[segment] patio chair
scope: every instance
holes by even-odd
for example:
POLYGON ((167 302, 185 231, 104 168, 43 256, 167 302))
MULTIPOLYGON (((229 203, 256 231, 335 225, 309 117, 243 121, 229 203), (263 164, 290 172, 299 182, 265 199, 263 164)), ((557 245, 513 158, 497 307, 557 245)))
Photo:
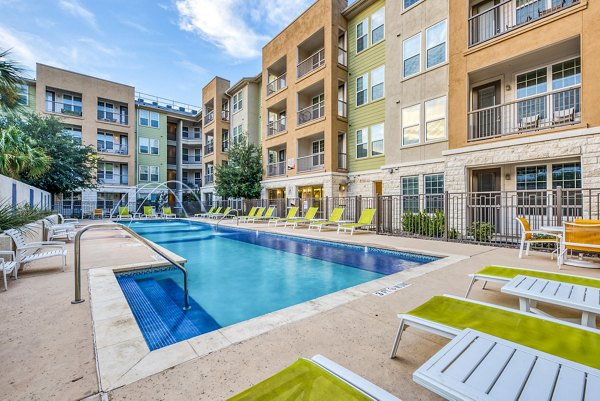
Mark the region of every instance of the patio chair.
POLYGON ((538 114, 530 116, 521 118, 519 124, 519 129, 522 130, 526 130, 535 128, 539 127, 540 115, 538 114))
POLYGON ((575 119, 575 108, 573 107, 571 108, 567 108, 563 110, 559 110, 555 111, 554 110, 552 123, 556 125, 565 124, 573 122, 575 119))
POLYGON ((174 212, 173 214, 171 207, 163 207, 162 210, 162 217, 166 219, 169 218, 176 218, 177 216, 174 212))
POLYGON ((561 247, 559 255, 559 268, 564 264, 590 268, 600 268, 600 265, 583 260, 583 258, 576 259, 568 258, 569 254, 575 252, 580 254, 591 253, 600 253, 600 224, 585 224, 565 223, 565 230, 564 237, 561 242, 561 247))
POLYGON ((315 218, 315 217, 318 211, 318 207, 310 207, 307 211, 304 217, 295 219, 286 220, 284 226, 285 228, 289 223, 294 229, 300 224, 309 224, 316 219, 315 218))
POLYGON ((73 223, 63 224, 56 224, 51 218, 47 217, 43 220, 45 225, 48 229, 48 235, 47 237, 49 241, 56 239, 61 239, 63 238, 70 241, 76 236, 77 230, 73 223))
POLYGON ((150 206, 144 206, 143 209, 143 217, 146 218, 157 218, 158 216, 155 211, 154 207, 150 206))
POLYGON ((524 217, 518 217, 516 218, 521 228, 521 238, 519 254, 520 260, 523 256, 523 252, 525 249, 525 255, 529 257, 529 253, 531 244, 541 243, 550 244, 555 244, 556 248, 551 255, 552 260, 555 252, 556 254, 558 251, 561 235, 552 234, 547 232, 532 230, 528 220, 524 217))
POLYGON ((358 375, 321 355, 315 355, 310 360, 300 359, 282 371, 259 383, 231 398, 227 401, 254 401, 259 400, 282 401, 292 400, 315 401, 332 400, 355 401, 401 401, 396 397, 358 375))
POLYGON ((100 218, 101 220, 104 216, 103 209, 94 209, 92 215, 92 219, 100 218))
POLYGON ((362 212, 358 222, 356 223, 348 223, 340 224, 337 231, 338 235, 342 229, 346 233, 349 229, 351 236, 357 228, 362 228, 372 226, 372 222, 376 212, 376 209, 372 208, 368 209, 364 209, 362 212))
POLYGON ((67 250, 64 242, 56 241, 47 241, 27 243, 21 231, 14 229, 4 230, 5 234, 11 237, 16 247, 16 258, 17 266, 14 273, 16 279, 18 270, 24 264, 32 261, 55 257, 62 257, 62 269, 65 270, 66 266, 66 260, 67 250))
POLYGON ((15 253, 12 251, 4 251, 0 250, 0 270, 2 271, 5 290, 6 292, 8 289, 7 282, 7 278, 11 273, 16 277, 16 269, 17 265, 15 253), (3 255, 7 255, 11 257, 10 261, 6 261, 3 255))
POLYGON ((207 217, 216 219, 224 217, 229 215, 231 211, 231 207, 227 207, 222 213, 214 213, 207 217))
POLYGON ((342 207, 337 207, 339 208, 334 208, 328 220, 324 221, 314 221, 309 224, 308 230, 309 230, 313 227, 318 228, 318 231, 321 232, 322 227, 329 225, 339 225, 338 222, 341 218, 344 212, 344 208, 342 207))
POLYGON ((272 218, 274 211, 275 213, 276 207, 274 206, 270 206, 262 216, 255 216, 245 220, 248 222, 252 221, 250 222, 254 223, 258 221, 270 220, 272 218))
POLYGON ((300 207, 290 207, 287 214, 285 218, 276 217, 272 217, 268 222, 269 227, 271 223, 275 223, 275 226, 277 226, 279 222, 283 222, 296 218, 299 208, 300 207))
POLYGON ((239 221, 241 222, 245 222, 252 218, 261 217, 263 214, 265 210, 265 207, 258 207, 254 210, 254 214, 252 214, 252 209, 248 215, 239 217, 239 221))
POLYGON ((133 217, 129 212, 129 208, 126 206, 122 207, 119 207, 118 221, 119 220, 127 219, 132 220, 133 218, 133 217))
POLYGON ((75 218, 64 218, 64 216, 58 212, 59 224, 77 224, 79 223, 79 219, 75 218))
POLYGON ((497 266, 487 266, 475 273, 469 275, 471 281, 466 292, 465 298, 467 299, 474 285, 478 281, 484 281, 483 289, 489 281, 504 285, 519 275, 561 282, 571 284, 583 285, 589 287, 600 288, 600 279, 597 279, 569 274, 557 273, 536 270, 502 266, 497 266))
POLYGON ((258 211, 259 207, 252 207, 248 214, 249 215, 238 216, 238 219, 241 220, 245 220, 246 218, 253 217, 256 213, 258 211))
POLYGON ((195 214, 194 217, 204 217, 215 212, 216 207, 211 207, 208 212, 204 213, 195 214))
POLYGON ((536 315, 504 307, 448 295, 435 297, 409 312, 398 315, 400 322, 390 357, 396 356, 403 331, 410 326, 451 339, 460 334, 462 330, 469 328, 580 364, 598 369, 600 368, 600 330, 571 323, 544 316, 536 315))

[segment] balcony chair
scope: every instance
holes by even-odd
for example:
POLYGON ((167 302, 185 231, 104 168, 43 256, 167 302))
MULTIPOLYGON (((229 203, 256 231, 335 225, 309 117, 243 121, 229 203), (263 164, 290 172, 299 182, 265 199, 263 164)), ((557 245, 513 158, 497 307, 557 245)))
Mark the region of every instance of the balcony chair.
POLYGON ((538 114, 526 117, 522 117, 519 123, 519 129, 522 130, 527 130, 537 128, 539 127, 540 116, 541 115, 538 114))

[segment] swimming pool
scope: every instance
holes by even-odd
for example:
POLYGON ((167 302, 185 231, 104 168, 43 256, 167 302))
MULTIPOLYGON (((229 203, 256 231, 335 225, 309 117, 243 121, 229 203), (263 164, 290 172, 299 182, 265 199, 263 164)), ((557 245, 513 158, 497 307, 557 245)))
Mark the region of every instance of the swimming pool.
POLYGON ((187 259, 188 280, 191 310, 185 312, 180 308, 183 302, 182 277, 178 270, 168 269, 117 274, 117 279, 150 349, 156 349, 240 322, 313 299, 391 274, 437 260, 433 257, 266 233, 249 230, 220 227, 217 232, 213 226, 200 223, 174 220, 133 222, 129 226, 141 235, 187 259))

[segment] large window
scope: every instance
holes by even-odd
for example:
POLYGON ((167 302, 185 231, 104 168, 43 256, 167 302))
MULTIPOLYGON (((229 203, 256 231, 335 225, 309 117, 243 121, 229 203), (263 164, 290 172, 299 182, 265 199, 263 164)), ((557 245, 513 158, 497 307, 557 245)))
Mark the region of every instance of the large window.
POLYGON ((421 1, 422 0, 403 0, 403 8, 406 9, 417 3, 421 1))
POLYGON ((420 65, 421 39, 421 34, 419 33, 407 39, 403 43, 403 76, 406 77, 419 73, 421 68, 420 65))
POLYGON ((82 142, 82 128, 80 127, 70 126, 66 126, 63 131, 64 134, 70 136, 76 143, 81 144, 82 142))
POLYGON ((139 125, 142 126, 149 126, 149 111, 147 110, 140 109, 139 112, 139 125))
POLYGON ((420 141, 420 104, 412 106, 402 109, 402 145, 409 145, 418 144, 420 141))
POLYGON ((446 19, 434 25, 426 30, 426 65, 428 69, 446 61, 446 57, 447 27, 446 19))
POLYGON ((519 167, 516 170, 517 175, 516 184, 516 189, 523 192, 519 193, 517 197, 518 207, 518 213, 522 215, 546 215, 547 198, 546 193, 548 178, 546 165, 535 166, 519 167))
POLYGON ((385 7, 384 6, 371 15, 371 43, 375 44, 379 42, 384 39, 384 34, 385 34, 384 30, 385 12, 385 7))
POLYGON ((368 129, 364 128, 356 131, 356 159, 366 158, 368 155, 368 129))
POLYGON ((148 138, 140 137, 139 140, 139 153, 145 154, 149 154, 149 147, 150 141, 148 138))
POLYGON ((426 101, 424 105, 425 111, 425 141, 434 141, 444 139, 446 138, 446 95, 432 100, 426 101))
POLYGON ((151 166, 149 167, 150 175, 150 181, 153 182, 158 182, 159 180, 159 167, 157 166, 151 166))
POLYGON ((402 204, 404 212, 411 212, 415 213, 419 211, 419 180, 418 176, 410 176, 408 177, 402 177, 401 181, 402 187, 402 204))
POLYGON ((376 156, 383 155, 384 151, 384 123, 371 126, 370 132, 371 136, 371 156, 376 156))
POLYGON ((19 84, 17 85, 18 93, 18 103, 25 106, 29 105, 29 88, 27 85, 23 84, 19 84))
POLYGON ((563 212, 563 216, 578 217, 582 216, 583 194, 577 189, 581 189, 581 163, 561 163, 561 164, 552 164, 552 188, 556 189, 560 186, 563 190, 562 198, 563 212))
POLYGON ((233 131, 233 135, 232 139, 233 145, 236 145, 242 141, 243 135, 243 125, 238 125, 240 126, 234 127, 233 131))
POLYGON ((384 97, 384 81, 385 77, 384 66, 374 69, 371 73, 371 100, 374 101, 380 99, 384 97))
POLYGON ((63 94, 63 112, 69 112, 78 115, 82 115, 82 97, 79 95, 67 94, 63 94))
MULTIPOLYGON (((546 92, 547 88, 547 68, 542 68, 523 74, 517 75, 517 99, 525 98, 546 92)), ((546 97, 538 97, 518 103, 518 118, 522 123, 522 127, 537 127, 538 120, 546 118, 546 97)))
POLYGON ((108 103, 104 101, 98 101, 97 110, 97 116, 99 120, 102 120, 115 121, 114 116, 114 105, 110 103, 108 103))
POLYGON ((150 126, 154 128, 158 128, 160 124, 159 121, 159 114, 156 112, 150 112, 150 126))
POLYGON ((149 179, 149 168, 148 166, 140 165, 139 168, 139 181, 148 181, 149 179))
POLYGON ((364 50, 368 47, 368 20, 366 19, 356 25, 356 52, 358 53, 364 50))
POLYGON ((153 155, 158 155, 159 153, 159 140, 157 139, 150 139, 150 153, 153 155))
POLYGON ((368 102, 368 74, 364 75, 356 79, 356 106, 360 106, 368 102))
POLYGON ((243 109, 243 93, 244 92, 240 91, 233 96, 233 112, 235 113, 243 109))
POLYGON ((222 152, 227 152, 229 149, 229 130, 225 129, 222 129, 222 134, 221 132, 222 137, 221 138, 222 148, 222 152))
POLYGON ((113 180, 114 176, 113 170, 114 168, 113 164, 105 163, 100 163, 98 164, 97 173, 97 180, 103 182, 113 180))
POLYGON ((98 132, 97 135, 97 150, 100 152, 112 152, 114 149, 114 137, 111 133, 98 132))
POLYGON ((437 210, 442 211, 444 210, 443 198, 444 188, 444 174, 436 174, 434 175, 428 175, 424 176, 425 192, 425 210, 429 213, 433 213, 437 211, 437 210))

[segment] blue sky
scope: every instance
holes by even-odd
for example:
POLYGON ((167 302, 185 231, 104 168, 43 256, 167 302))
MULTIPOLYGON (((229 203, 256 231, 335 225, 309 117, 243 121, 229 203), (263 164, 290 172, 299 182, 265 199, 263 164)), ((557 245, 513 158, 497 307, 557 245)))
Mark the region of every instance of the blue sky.
POLYGON ((201 104, 201 87, 215 75, 230 79, 232 83, 245 76, 253 76, 261 71, 260 53, 263 45, 311 4, 312 0, 131 0, 124 1, 62 0, 0 0, 0 49, 13 48, 13 58, 30 70, 29 75, 33 78, 35 61, 135 86, 137 90, 195 105, 201 104))

